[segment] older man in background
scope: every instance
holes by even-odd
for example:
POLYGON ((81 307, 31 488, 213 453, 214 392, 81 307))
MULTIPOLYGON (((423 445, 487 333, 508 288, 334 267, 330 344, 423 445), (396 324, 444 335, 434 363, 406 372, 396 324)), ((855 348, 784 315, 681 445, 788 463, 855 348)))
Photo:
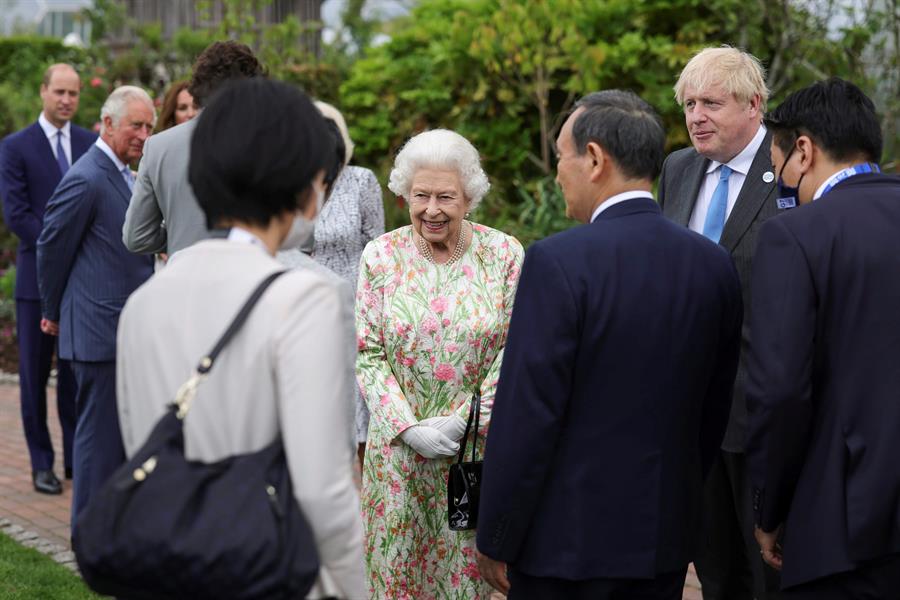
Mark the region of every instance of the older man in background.
POLYGON ((118 317, 128 296, 152 274, 152 258, 130 254, 121 242, 121 231, 135 179, 129 165, 141 157, 145 140, 151 134, 155 121, 154 105, 145 91, 134 86, 122 86, 113 91, 101 109, 102 129, 98 141, 65 176, 48 203, 37 247, 37 267, 43 317, 40 328, 46 333, 59 336, 59 356, 71 362, 78 388, 76 400, 78 416, 74 444, 74 486, 72 516, 73 522, 92 494, 124 460, 115 396, 115 354, 118 317))

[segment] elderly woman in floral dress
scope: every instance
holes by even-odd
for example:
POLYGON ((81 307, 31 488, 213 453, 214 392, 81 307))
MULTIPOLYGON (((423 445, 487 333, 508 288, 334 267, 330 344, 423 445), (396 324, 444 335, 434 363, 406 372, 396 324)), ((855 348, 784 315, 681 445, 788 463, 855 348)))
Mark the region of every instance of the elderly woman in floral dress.
POLYGON ((432 130, 413 137, 398 154, 388 188, 408 202, 411 224, 383 235, 368 244, 362 255, 357 296, 358 361, 357 372, 371 415, 363 478, 363 508, 366 531, 367 574, 373 599, 489 599, 490 588, 479 575, 475 560, 474 531, 452 531, 447 527, 447 471, 462 441, 473 391, 482 394, 477 456, 481 457, 524 250, 512 236, 464 219, 490 188, 475 149, 464 137, 447 130, 432 130))

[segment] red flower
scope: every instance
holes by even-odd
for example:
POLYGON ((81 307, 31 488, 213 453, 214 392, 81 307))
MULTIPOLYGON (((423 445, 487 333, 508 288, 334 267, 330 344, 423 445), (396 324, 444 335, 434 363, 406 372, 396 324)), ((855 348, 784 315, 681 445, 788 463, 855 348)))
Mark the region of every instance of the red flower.
POLYGON ((90 81, 90 85, 95 88, 99 87, 101 84, 102 86, 103 80, 99 77, 93 77, 90 81))
POLYGON ((434 372, 437 379, 441 381, 451 381, 455 378, 456 374, 455 368, 451 365, 447 363, 442 363, 437 366, 434 372))

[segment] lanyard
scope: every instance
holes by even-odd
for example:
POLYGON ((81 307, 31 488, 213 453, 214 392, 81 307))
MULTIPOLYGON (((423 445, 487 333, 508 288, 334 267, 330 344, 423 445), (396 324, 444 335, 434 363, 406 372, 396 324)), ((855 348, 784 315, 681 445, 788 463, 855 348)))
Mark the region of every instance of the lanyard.
POLYGON ((867 163, 862 163, 845 169, 833 175, 829 180, 827 184, 818 198, 820 198, 827 194, 836 185, 846 179, 859 174, 876 172, 880 174, 880 169, 877 164, 867 163))

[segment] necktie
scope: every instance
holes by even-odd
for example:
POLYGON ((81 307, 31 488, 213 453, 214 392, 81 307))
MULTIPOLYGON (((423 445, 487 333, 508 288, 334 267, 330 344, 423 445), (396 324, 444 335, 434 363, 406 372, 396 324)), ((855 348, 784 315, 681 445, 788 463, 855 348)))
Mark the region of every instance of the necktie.
POLYGON ((57 135, 56 154, 56 158, 62 176, 64 176, 69 169, 69 165, 62 143, 63 134, 61 129, 59 130, 57 135))
POLYGON ((713 241, 718 243, 722 233, 725 223, 728 198, 728 179, 732 172, 731 168, 725 165, 721 165, 718 185, 715 189, 711 200, 705 220, 703 230, 703 235, 713 241))
POLYGON ((130 169, 127 164, 121 171, 130 192, 133 191, 134 179, 130 169))

